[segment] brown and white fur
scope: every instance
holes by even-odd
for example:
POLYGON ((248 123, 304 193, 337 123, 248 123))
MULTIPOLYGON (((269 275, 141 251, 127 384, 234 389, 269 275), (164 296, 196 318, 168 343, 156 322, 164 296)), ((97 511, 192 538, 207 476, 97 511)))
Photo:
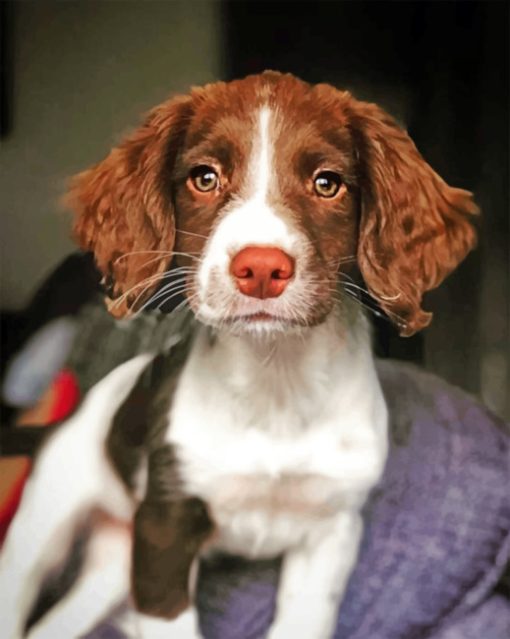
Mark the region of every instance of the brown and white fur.
MULTIPOLYGON (((387 412, 373 363, 367 320, 340 284, 359 269, 367 289, 404 336, 426 327, 431 317, 421 309, 422 293, 437 286, 474 245, 475 235, 469 219, 477 210, 468 192, 447 186, 422 158, 407 135, 382 110, 326 85, 309 85, 292 76, 269 72, 234 82, 209 85, 158 106, 139 129, 102 162, 74 179, 70 200, 77 213, 76 235, 83 248, 93 250, 110 290, 109 310, 121 318, 181 289, 201 326, 180 372, 167 413, 164 441, 175 452, 181 493, 179 505, 171 504, 172 523, 193 535, 186 522, 195 505, 203 505, 210 520, 184 568, 186 583, 201 552, 219 550, 255 558, 285 555, 275 618, 268 637, 275 639, 332 637, 339 604, 356 559, 362 528, 360 509, 381 475, 387 454, 387 412), (263 259, 273 248, 285 255, 291 271, 275 270, 266 282, 276 290, 244 288, 252 270, 235 271, 233 263, 243 250, 254 247, 263 259), (162 288, 172 256, 181 270, 181 288, 162 288)), ((143 354, 116 369, 94 387, 74 416, 58 430, 38 459, 1 557, 0 580, 2 629, 5 639, 80 637, 128 595, 132 540, 129 525, 144 498, 143 465, 136 490, 128 492, 104 449, 113 419, 151 357, 143 354), (24 625, 45 575, 63 560, 80 525, 92 513, 97 513, 82 573, 70 592, 25 634, 24 625)), ((166 607, 148 604, 134 582, 139 637, 197 637, 197 627, 185 595, 169 596, 166 607)), ((169 566, 190 539, 177 538, 169 566)), ((142 533, 152 536, 150 522, 142 533)))

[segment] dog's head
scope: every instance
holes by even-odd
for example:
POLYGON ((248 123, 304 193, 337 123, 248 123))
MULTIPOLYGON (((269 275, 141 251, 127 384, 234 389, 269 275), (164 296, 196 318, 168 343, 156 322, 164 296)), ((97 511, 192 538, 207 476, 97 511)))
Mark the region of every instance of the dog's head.
POLYGON ((469 192, 449 187, 425 162, 406 133, 381 109, 326 85, 310 85, 290 75, 268 72, 229 83, 218 83, 192 90, 190 95, 172 99, 151 111, 143 125, 99 164, 74 178, 70 198, 77 215, 74 232, 82 248, 94 251, 97 263, 109 285, 109 309, 117 316, 125 316, 142 307, 159 289, 159 300, 183 290, 197 317, 207 324, 271 330, 292 325, 312 325, 322 321, 336 302, 338 278, 357 267, 370 293, 404 334, 409 335, 429 324, 432 315, 421 310, 422 294, 438 285, 476 243, 469 217, 478 211, 469 192), (171 258, 176 260, 181 278, 164 287, 171 258))

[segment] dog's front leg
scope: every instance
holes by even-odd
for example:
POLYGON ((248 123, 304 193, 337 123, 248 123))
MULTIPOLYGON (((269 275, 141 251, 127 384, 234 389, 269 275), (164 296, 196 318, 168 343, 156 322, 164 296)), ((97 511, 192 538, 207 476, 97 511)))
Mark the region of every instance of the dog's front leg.
POLYGON ((346 511, 338 515, 314 534, 307 537, 304 543, 287 552, 284 559, 278 592, 276 616, 267 639, 331 639, 334 631, 338 609, 356 560, 362 531, 362 522, 359 513, 346 511))
POLYGON ((194 615, 191 609, 194 572, 202 546, 213 533, 213 526, 204 503, 200 499, 183 495, 171 472, 174 457, 172 446, 163 446, 150 454, 147 493, 135 516, 132 573, 132 592, 135 604, 139 611, 139 627, 141 636, 148 639, 157 638, 165 633, 165 620, 172 620, 166 636, 184 639, 198 636, 195 626, 194 615), (151 616, 160 619, 151 621, 151 616))

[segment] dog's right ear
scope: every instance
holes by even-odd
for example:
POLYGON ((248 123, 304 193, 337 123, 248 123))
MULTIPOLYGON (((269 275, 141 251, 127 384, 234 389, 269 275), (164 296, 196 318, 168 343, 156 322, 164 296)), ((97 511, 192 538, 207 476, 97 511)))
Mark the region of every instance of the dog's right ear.
POLYGON ((80 247, 94 253, 96 262, 107 285, 109 311, 116 317, 125 317, 141 306, 156 288, 171 259, 175 233, 175 224, 172 199, 165 176, 169 176, 191 115, 191 97, 183 96, 169 100, 150 112, 142 126, 115 148, 103 161, 73 178, 66 202, 75 212, 74 235, 80 247))

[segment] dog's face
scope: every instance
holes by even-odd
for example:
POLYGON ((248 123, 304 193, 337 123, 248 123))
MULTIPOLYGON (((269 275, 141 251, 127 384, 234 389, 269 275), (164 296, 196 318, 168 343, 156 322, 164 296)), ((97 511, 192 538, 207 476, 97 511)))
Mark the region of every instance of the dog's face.
POLYGON ((176 222, 175 252, 191 254, 192 258, 177 255, 177 261, 186 266, 196 265, 187 289, 191 306, 199 318, 210 324, 234 325, 238 329, 272 330, 293 324, 311 325, 321 321, 332 307, 340 263, 351 266, 355 257, 359 220, 352 139, 339 113, 329 109, 297 80, 257 77, 204 92, 204 100, 195 111, 176 164, 174 183, 176 222))
POLYGON ((159 300, 183 290, 195 314, 205 323, 252 331, 269 331, 317 324, 327 316, 338 297, 337 279, 358 267, 372 296, 398 325, 402 334, 412 334, 431 320, 420 308, 422 293, 438 285, 472 247, 476 237, 467 216, 477 211, 469 192, 448 187, 423 160, 406 134, 377 106, 356 101, 351 95, 326 85, 309 85, 292 76, 269 72, 238 81, 209 85, 156 107, 141 128, 97 166, 76 177, 70 197, 78 213, 75 229, 80 245, 95 252, 97 263, 111 284, 110 310, 121 317, 143 306, 159 288, 159 300), (173 256, 178 264, 180 279, 165 287, 166 271, 173 256))

